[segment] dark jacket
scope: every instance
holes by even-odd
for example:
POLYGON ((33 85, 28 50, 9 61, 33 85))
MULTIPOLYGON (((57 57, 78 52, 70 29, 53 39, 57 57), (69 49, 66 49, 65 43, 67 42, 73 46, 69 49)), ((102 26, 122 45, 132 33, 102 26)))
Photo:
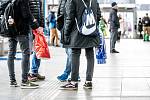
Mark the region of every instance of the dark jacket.
POLYGON ((150 18, 146 16, 142 19, 142 22, 144 26, 145 27, 146 27, 150 26, 150 18))
POLYGON ((20 35, 28 35, 30 32, 30 27, 31 25, 32 29, 34 29, 38 28, 38 24, 34 22, 33 23, 34 18, 30 11, 29 2, 29 0, 16 0, 14 7, 14 19, 17 29, 18 32, 15 34, 20 35))
POLYGON ((64 27, 65 23, 64 20, 65 22, 64 16, 65 18, 65 5, 67 1, 68 0, 60 0, 59 3, 59 5, 57 13, 57 18, 56 25, 57 29, 61 32, 61 38, 60 42, 63 43, 65 42, 63 41, 64 39, 64 27))
MULTIPOLYGON (((78 25, 81 26, 82 22, 81 24, 81 20, 82 18, 81 17, 83 12, 85 8, 84 4, 83 4, 82 0, 68 0, 66 3, 66 9, 65 7, 66 11, 65 19, 64 36, 64 41, 68 41, 69 40, 68 44, 64 43, 64 47, 75 48, 84 48, 95 47, 99 45, 99 36, 94 37, 90 36, 81 35, 78 30, 77 27, 75 20, 76 17, 78 21, 78 25)), ((97 26, 100 19, 101 15, 101 14, 99 6, 97 2, 97 0, 92 0, 92 5, 91 7, 93 11, 95 19, 96 19, 97 23, 97 26)), ((90 2, 90 0, 84 0, 87 5, 89 6, 90 2)))
POLYGON ((143 25, 141 19, 138 23, 138 31, 141 32, 143 31, 143 25))
POLYGON ((37 19, 38 22, 41 27, 44 27, 44 15, 42 7, 42 1, 40 0, 29 0, 29 4, 31 12, 33 15, 35 19, 37 19))
POLYGON ((60 0, 59 3, 59 5, 57 13, 57 26, 56 26, 59 31, 63 31, 62 30, 64 26, 64 22, 65 10, 65 5, 67 0, 60 0))
POLYGON ((109 20, 110 25, 110 29, 116 29, 120 28, 119 18, 118 18, 117 14, 117 10, 116 9, 112 9, 110 13, 109 20))

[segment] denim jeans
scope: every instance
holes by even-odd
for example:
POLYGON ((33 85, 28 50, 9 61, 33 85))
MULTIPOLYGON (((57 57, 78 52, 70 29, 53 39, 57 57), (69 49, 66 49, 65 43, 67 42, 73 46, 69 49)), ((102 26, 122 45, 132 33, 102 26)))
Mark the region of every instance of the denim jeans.
POLYGON ((69 48, 65 48, 65 49, 67 56, 67 60, 64 72, 64 74, 67 74, 69 76, 71 72, 71 60, 72 56, 71 58, 72 54, 72 49, 69 48))
MULTIPOLYGON (((78 79, 79 73, 80 60, 81 48, 72 48, 72 68, 71 81, 76 81, 77 83, 78 79)), ((86 76, 86 81, 92 81, 93 74, 94 68, 94 53, 93 48, 85 48, 86 57, 87 61, 87 65, 86 76)))
POLYGON ((38 74, 38 72, 40 65, 41 59, 38 59, 35 52, 33 52, 32 61, 32 67, 31 68, 32 74, 38 74))
POLYGON ((22 52, 22 60, 21 64, 22 70, 22 80, 23 82, 27 81, 27 76, 29 72, 30 66, 30 56, 29 41, 29 37, 25 35, 20 35, 22 36, 18 36, 14 38, 9 38, 9 42, 8 40, 9 46, 8 59, 8 63, 7 61, 9 72, 10 80, 15 80, 15 76, 14 65, 14 61, 16 53, 17 48, 17 44, 19 41, 20 48, 22 52))

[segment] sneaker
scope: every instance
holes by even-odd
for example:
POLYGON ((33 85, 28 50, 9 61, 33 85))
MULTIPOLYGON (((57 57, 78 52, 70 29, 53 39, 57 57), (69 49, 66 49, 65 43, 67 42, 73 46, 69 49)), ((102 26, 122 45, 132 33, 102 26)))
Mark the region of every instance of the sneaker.
POLYGON ((45 80, 45 76, 43 76, 39 74, 36 75, 39 80, 45 80))
POLYGON ((78 83, 73 84, 70 82, 65 85, 61 86, 60 85, 60 89, 65 90, 77 90, 78 88, 78 83))
POLYGON ((38 77, 32 74, 29 74, 28 76, 28 80, 32 82, 36 82, 38 79, 38 77))
POLYGON ((68 74, 62 74, 62 75, 57 77, 57 78, 59 81, 63 82, 67 81, 68 77, 68 74))
POLYGON ((84 83, 83 88, 88 89, 92 89, 92 82, 85 82, 85 85, 84 83))
POLYGON ((10 81, 10 87, 18 87, 16 80, 12 80, 14 81, 10 81))
POLYGON ((39 85, 37 84, 35 84, 29 81, 25 82, 22 82, 21 85, 21 89, 34 89, 39 88, 39 85))

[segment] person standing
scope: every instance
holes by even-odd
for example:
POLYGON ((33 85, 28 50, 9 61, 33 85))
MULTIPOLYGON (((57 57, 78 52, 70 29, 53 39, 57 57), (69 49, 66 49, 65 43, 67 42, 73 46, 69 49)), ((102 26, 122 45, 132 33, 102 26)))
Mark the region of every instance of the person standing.
MULTIPOLYGON (((32 13, 34 17, 37 21, 38 22, 40 27, 44 27, 44 16, 42 6, 43 5, 41 0, 29 0, 29 4, 31 12, 32 13)), ((36 52, 33 51, 32 58, 31 72, 33 73, 29 74, 28 79, 31 81, 44 80, 45 78, 45 76, 40 75, 38 71, 40 66, 41 60, 42 59, 38 59, 36 55, 36 52)), ((31 35, 34 35, 32 33, 31 31, 31 35)))
POLYGON ((142 33, 143 29, 142 19, 140 17, 139 19, 138 26, 138 30, 140 33, 140 39, 143 39, 142 33))
MULTIPOLYGON (((92 80, 94 68, 94 54, 93 47, 97 47, 98 46, 100 42, 99 35, 95 36, 86 35, 88 36, 86 36, 80 33, 77 27, 77 24, 80 25, 82 24, 82 15, 86 7, 85 6, 85 5, 90 6, 93 12, 93 18, 94 18, 96 22, 94 25, 98 26, 98 23, 100 19, 101 15, 100 9, 98 4, 97 1, 98 0, 68 0, 66 3, 66 10, 65 23, 66 23, 64 27, 65 27, 64 30, 63 47, 66 48, 71 48, 72 50, 72 57, 71 64, 72 68, 71 73, 71 82, 68 83, 60 87, 60 89, 64 89, 69 90, 71 89, 76 90, 78 89, 78 79, 79 73, 80 59, 81 49, 85 49, 86 57, 87 61, 87 65, 86 80, 84 86, 84 88, 92 89, 92 80), (77 22, 75 20, 76 18, 77 22)), ((97 34, 97 31, 94 31, 93 34, 96 32, 97 34)))
MULTIPOLYGON (((57 13, 57 22, 56 26, 57 28, 61 33, 61 37, 60 42, 63 43, 63 39, 64 33, 63 34, 64 30, 64 24, 65 10, 65 5, 67 1, 68 0, 60 0, 59 5, 59 7, 57 13)), ((69 75, 70 75, 71 71, 71 52, 72 52, 70 48, 65 48, 65 51, 67 55, 67 60, 64 72, 62 72, 64 73, 58 76, 57 77, 58 80, 62 82, 67 80, 69 75)))
POLYGON ((115 2, 114 2, 111 4, 112 8, 112 9, 109 16, 110 28, 110 53, 118 53, 120 52, 116 51, 115 46, 117 40, 118 30, 120 27, 119 19, 117 15, 118 9, 117 3, 115 2))
POLYGON ((57 30, 56 29, 56 21, 55 10, 54 12, 52 8, 52 12, 51 10, 50 13, 48 17, 49 22, 50 34, 51 41, 49 42, 51 42, 50 45, 53 46, 59 47, 59 42, 58 44, 59 39, 57 30), (54 43, 56 39, 56 44, 54 44, 54 43))
POLYGON ((40 86, 36 84, 34 84, 28 80, 28 75, 30 67, 30 53, 29 44, 29 40, 30 26, 33 29, 37 29, 39 27, 37 23, 35 18, 33 16, 30 11, 29 2, 29 0, 16 0, 14 4, 14 21, 17 29, 16 36, 12 37, 10 37, 8 41, 9 45, 8 60, 7 64, 8 64, 9 75, 10 79, 10 86, 18 86, 16 80, 15 76, 14 63, 17 47, 18 42, 20 44, 20 48, 22 52, 22 60, 21 64, 22 72, 22 76, 21 87, 22 89, 27 88, 37 88, 40 86))
POLYGON ((147 15, 143 17, 142 22, 144 26, 144 41, 149 41, 150 29, 150 18, 148 14, 148 13, 145 14, 147 15))

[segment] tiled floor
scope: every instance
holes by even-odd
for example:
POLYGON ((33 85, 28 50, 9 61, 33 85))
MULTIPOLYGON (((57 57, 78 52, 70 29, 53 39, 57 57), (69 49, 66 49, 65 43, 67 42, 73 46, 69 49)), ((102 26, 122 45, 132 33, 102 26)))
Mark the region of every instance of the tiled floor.
MULTIPOLYGON (((79 88, 77 91, 73 91, 59 90, 59 86, 65 84, 58 81, 57 81, 56 77, 61 74, 64 68, 66 57, 64 49, 60 48, 58 48, 50 47, 50 49, 52 57, 50 60, 43 60, 41 65, 41 69, 40 70, 42 74, 46 75, 46 80, 43 82, 37 82, 41 85, 39 89, 33 90, 22 90, 19 88, 10 88, 8 82, 8 77, 7 72, 8 74, 6 61, 0 61, 0 75, 4 77, 1 78, 0 84, 2 88, 0 88, 0 91, 4 91, 5 92, 0 92, 0 100, 56 100, 150 100, 150 42, 144 42, 141 40, 124 39, 119 43, 117 43, 117 50, 121 52, 118 54, 110 54, 109 51, 109 40, 106 40, 107 48, 107 63, 102 65, 95 64, 94 76, 93 81, 93 89, 91 90, 87 90, 83 89, 84 79, 85 81, 86 65, 86 60, 84 56, 84 49, 82 52, 81 58, 80 73, 81 81, 79 84, 79 88)), ((18 80, 20 79, 21 68, 17 67, 16 71, 18 80)), ((16 65, 20 67, 20 61, 16 61, 16 65)))

